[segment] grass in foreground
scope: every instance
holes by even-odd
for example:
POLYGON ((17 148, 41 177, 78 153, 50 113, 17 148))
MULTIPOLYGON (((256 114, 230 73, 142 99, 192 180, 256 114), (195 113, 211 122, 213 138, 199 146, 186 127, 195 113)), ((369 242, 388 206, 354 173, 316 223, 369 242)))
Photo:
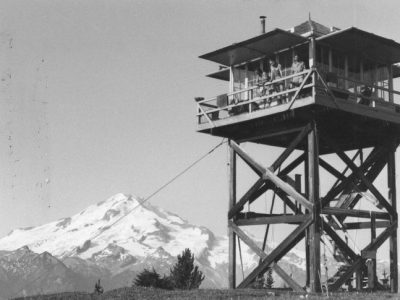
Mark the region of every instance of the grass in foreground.
POLYGON ((400 294, 380 293, 339 293, 333 294, 328 297, 325 295, 305 295, 283 292, 278 292, 272 293, 267 290, 245 289, 239 289, 233 290, 223 289, 219 290, 215 289, 203 289, 187 291, 169 291, 151 288, 135 287, 129 288, 122 288, 109 291, 99 296, 87 293, 67 293, 48 295, 44 295, 28 297, 17 299, 34 300, 94 300, 117 299, 144 299, 149 300, 168 299, 172 300, 191 299, 204 299, 221 300, 225 299, 234 300, 239 300, 254 299, 259 300, 263 299, 274 300, 293 300, 297 299, 314 300, 318 299, 341 300, 355 300, 400 299, 400 294))

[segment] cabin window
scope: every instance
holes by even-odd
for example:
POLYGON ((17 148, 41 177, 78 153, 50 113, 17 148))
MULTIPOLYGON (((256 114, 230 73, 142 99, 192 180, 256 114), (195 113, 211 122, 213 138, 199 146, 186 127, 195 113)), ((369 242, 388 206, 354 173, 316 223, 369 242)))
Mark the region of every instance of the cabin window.
POLYGON ((325 74, 329 72, 329 48, 324 46, 318 45, 317 44, 316 51, 316 60, 318 68, 319 69, 321 73, 325 73, 325 74))
POLYGON ((247 71, 248 81, 248 85, 250 86, 254 86, 257 84, 258 74, 257 76, 257 71, 258 69, 265 70, 266 67, 262 60, 257 60, 259 61, 252 62, 247 65, 248 73, 247 71))
POLYGON ((358 92, 360 92, 360 87, 356 87, 359 86, 359 81, 361 81, 360 68, 360 61, 359 57, 352 55, 348 55, 348 73, 347 78, 349 79, 347 82, 347 87, 349 91, 353 93, 358 92))
POLYGON ((361 80, 360 71, 360 59, 354 56, 348 56, 348 75, 349 79, 351 79, 355 81, 359 81, 361 80))
POLYGON ((339 78, 338 77, 337 87, 340 88, 344 89, 345 87, 345 80, 339 77, 345 77, 345 55, 335 50, 332 50, 332 72, 336 74, 339 78))
POLYGON ((362 75, 363 81, 367 84, 373 84, 375 81, 375 70, 376 72, 375 64, 369 61, 365 61, 367 60, 363 61, 363 77, 362 75))
MULTIPOLYGON (((382 87, 388 89, 389 87, 389 71, 387 66, 383 64, 378 64, 376 70, 376 76, 375 85, 379 87, 382 87)), ((388 92, 380 89, 377 89, 376 94, 377 97, 382 99, 386 101, 389 101, 389 96, 388 92)))
MULTIPOLYGON (((238 67, 233 67, 233 92, 236 92, 242 90, 246 88, 246 71, 245 66, 242 66, 238 67)), ((243 93, 239 93, 234 96, 235 100, 241 101, 242 100, 246 100, 244 99, 244 95, 243 93)))

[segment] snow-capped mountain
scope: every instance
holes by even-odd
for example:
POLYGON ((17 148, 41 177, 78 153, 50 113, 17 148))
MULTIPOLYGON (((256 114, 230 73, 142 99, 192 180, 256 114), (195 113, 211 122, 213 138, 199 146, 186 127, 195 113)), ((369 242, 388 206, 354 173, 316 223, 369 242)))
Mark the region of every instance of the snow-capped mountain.
POLYGON ((197 256, 206 248, 213 246, 218 252, 218 242, 208 229, 191 225, 178 216, 146 203, 142 205, 134 197, 118 194, 105 201, 91 206, 74 216, 33 228, 15 230, 0 240, 0 249, 7 250, 14 250, 23 246, 27 246, 33 251, 39 253, 46 251, 60 258, 75 256, 85 259, 92 258, 97 260, 116 251, 124 249, 121 259, 125 255, 139 256, 143 257, 154 253, 160 246, 169 254, 175 256, 186 247, 192 249, 197 256), (123 216, 125 217, 117 222, 123 216))
MULTIPOLYGON (((167 274, 176 260, 176 256, 188 247, 195 253, 196 262, 207 278, 201 287, 227 287, 228 242, 226 237, 217 237, 207 228, 193 225, 174 214, 147 203, 141 205, 139 198, 118 194, 107 200, 91 206, 76 215, 36 227, 14 230, 6 236, 0 239, 0 296, 7 297, 19 296, 28 294, 78 290, 92 291, 95 281, 100 278, 104 287, 108 289, 131 285, 135 276, 145 268, 154 268, 161 274, 167 274), (3 284, 8 289, 2 289, 3 284)), ((291 272, 295 278, 303 275, 304 259, 302 253, 293 251, 281 263, 282 267, 291 272)), ((249 249, 242 247, 242 258, 245 272, 259 263, 257 258, 249 249)))

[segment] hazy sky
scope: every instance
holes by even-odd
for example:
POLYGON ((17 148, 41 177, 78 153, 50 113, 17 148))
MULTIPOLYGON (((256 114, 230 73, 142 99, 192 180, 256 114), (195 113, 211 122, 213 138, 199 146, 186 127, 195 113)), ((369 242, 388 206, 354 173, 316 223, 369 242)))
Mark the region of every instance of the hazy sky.
MULTIPOLYGON (((13 228, 37 225, 76 213, 88 206, 120 192, 145 197, 219 142, 219 138, 196 133, 194 96, 210 97, 227 91, 227 83, 203 77, 216 70, 218 65, 197 58, 202 54, 257 35, 260 29, 258 16, 267 15, 267 29, 280 28, 287 29, 308 19, 309 11, 314 20, 323 24, 343 28, 354 26, 400 41, 400 3, 396 1, 328 1, 324 0, 304 1, 273 0, 179 1, 88 1, 36 1, 0 0, 0 63, 1 67, 0 152, 0 236, 7 234, 13 228)), ((226 146, 220 148, 188 173, 150 201, 155 204, 178 214, 193 223, 207 226, 218 234, 225 234, 227 206, 226 146)), ((265 161, 269 163, 278 152, 266 149, 265 161)))

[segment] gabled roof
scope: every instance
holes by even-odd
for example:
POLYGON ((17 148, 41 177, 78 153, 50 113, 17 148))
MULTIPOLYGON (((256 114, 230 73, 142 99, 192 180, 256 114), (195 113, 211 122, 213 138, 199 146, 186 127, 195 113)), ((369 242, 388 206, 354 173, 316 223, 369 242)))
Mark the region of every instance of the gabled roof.
POLYGON ((336 31, 326 35, 317 38, 317 42, 320 41, 344 52, 351 53, 374 61, 391 64, 400 62, 400 44, 394 41, 354 27, 352 27, 347 29, 336 31))
POLYGON ((301 36, 278 28, 242 42, 231 45, 206 54, 200 56, 200 58, 206 59, 226 66, 230 66, 254 59, 259 57, 273 55, 275 52, 307 41, 307 38, 301 36))
POLYGON ((320 36, 325 35, 331 32, 330 28, 327 27, 321 24, 311 20, 308 20, 296 26, 292 29, 292 32, 299 35, 303 35, 307 33, 312 32, 314 33, 314 36, 320 36))

